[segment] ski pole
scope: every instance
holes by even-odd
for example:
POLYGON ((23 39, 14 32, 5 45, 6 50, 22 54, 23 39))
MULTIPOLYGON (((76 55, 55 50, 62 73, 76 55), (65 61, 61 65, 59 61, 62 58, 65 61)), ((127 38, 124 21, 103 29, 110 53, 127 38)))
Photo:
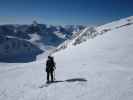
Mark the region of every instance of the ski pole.
POLYGON ((55 69, 54 71, 54 81, 55 79, 55 69))

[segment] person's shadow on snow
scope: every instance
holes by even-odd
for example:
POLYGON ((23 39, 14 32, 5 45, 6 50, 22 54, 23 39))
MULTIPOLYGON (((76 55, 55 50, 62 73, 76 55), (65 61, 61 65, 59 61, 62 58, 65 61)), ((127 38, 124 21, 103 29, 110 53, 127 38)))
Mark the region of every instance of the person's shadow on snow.
POLYGON ((84 78, 71 78, 73 79, 68 79, 63 81, 61 80, 58 81, 58 80, 51 83, 55 83, 66 82, 86 82, 88 81, 84 78))
POLYGON ((87 82, 87 80, 83 78, 74 78, 70 79, 64 81, 66 82, 87 82))

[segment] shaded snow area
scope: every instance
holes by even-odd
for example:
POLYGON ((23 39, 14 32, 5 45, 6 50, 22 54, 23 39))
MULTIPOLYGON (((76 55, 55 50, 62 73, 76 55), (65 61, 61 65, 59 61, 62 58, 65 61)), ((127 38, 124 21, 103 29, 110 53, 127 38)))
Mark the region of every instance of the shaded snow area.
POLYGON ((133 100, 133 60, 132 62, 133 56, 133 25, 128 25, 128 26, 117 28, 107 32, 104 34, 75 46, 73 44, 66 49, 60 51, 54 54, 56 65, 56 82, 45 86, 46 77, 45 68, 45 59, 40 59, 35 62, 22 64, 8 64, 0 63, 0 100, 133 100), (39 87, 44 86, 41 88, 39 87))
POLYGON ((0 36, 0 62, 9 62, 11 63, 16 62, 20 63, 29 62, 36 60, 36 55, 41 54, 43 52, 40 48, 25 40, 11 37, 10 38, 8 37, 0 36))

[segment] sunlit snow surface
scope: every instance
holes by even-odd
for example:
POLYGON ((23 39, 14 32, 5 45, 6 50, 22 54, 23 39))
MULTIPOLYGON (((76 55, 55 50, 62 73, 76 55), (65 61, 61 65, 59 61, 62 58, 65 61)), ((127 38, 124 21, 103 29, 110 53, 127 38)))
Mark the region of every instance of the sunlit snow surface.
MULTIPOLYGON (((133 42, 133 24, 124 26, 117 28, 111 30, 102 35, 98 36, 95 38, 82 43, 76 46, 71 45, 68 48, 54 54, 57 69, 56 70, 56 80, 60 81, 49 85, 47 87, 39 88, 40 86, 45 84, 46 79, 45 66, 45 58, 40 59, 35 62, 30 63, 18 64, 8 64, 0 63, 0 100, 133 100, 133 42)), ((99 27, 99 29, 110 27, 109 25, 113 26, 120 26, 126 23, 122 20, 105 25, 99 27)))

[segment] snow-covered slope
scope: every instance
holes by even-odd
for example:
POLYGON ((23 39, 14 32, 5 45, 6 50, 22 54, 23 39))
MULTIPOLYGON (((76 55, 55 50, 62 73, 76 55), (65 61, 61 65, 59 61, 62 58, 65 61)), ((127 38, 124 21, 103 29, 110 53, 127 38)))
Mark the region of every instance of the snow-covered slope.
MULTIPOLYGON (((75 46, 71 45, 68 48, 54 54, 55 59, 56 63, 56 78, 57 82, 51 84, 47 87, 39 88, 39 86, 44 85, 46 80, 45 65, 45 59, 38 61, 26 64, 21 65, 17 64, 12 64, 12 69, 9 65, 5 65, 5 69, 1 66, 5 64, 0 65, 0 80, 0 100, 100 100, 133 100, 133 61, 132 63, 133 55, 132 53, 133 49, 133 24, 122 27, 113 29, 113 30, 106 32, 106 34, 101 35, 75 46)), ((118 23, 114 23, 113 26, 118 23)))
POLYGON ((123 19, 121 19, 117 21, 112 21, 114 22, 110 23, 96 27, 87 27, 83 30, 80 31, 73 35, 73 38, 70 39, 65 41, 56 48, 54 52, 61 51, 59 50, 65 49, 70 46, 72 45, 76 45, 86 41, 90 39, 96 38, 95 37, 100 35, 105 34, 109 31, 110 31, 121 28, 132 25, 133 23, 133 16, 123 19))
POLYGON ((73 39, 73 40, 70 44, 76 45, 81 43, 89 39, 92 39, 97 36, 100 35, 107 33, 109 31, 110 31, 120 28, 128 26, 133 24, 133 16, 130 17, 116 21, 113 22, 108 24, 102 25, 98 27, 87 27, 82 31, 81 31, 77 37, 73 39))

